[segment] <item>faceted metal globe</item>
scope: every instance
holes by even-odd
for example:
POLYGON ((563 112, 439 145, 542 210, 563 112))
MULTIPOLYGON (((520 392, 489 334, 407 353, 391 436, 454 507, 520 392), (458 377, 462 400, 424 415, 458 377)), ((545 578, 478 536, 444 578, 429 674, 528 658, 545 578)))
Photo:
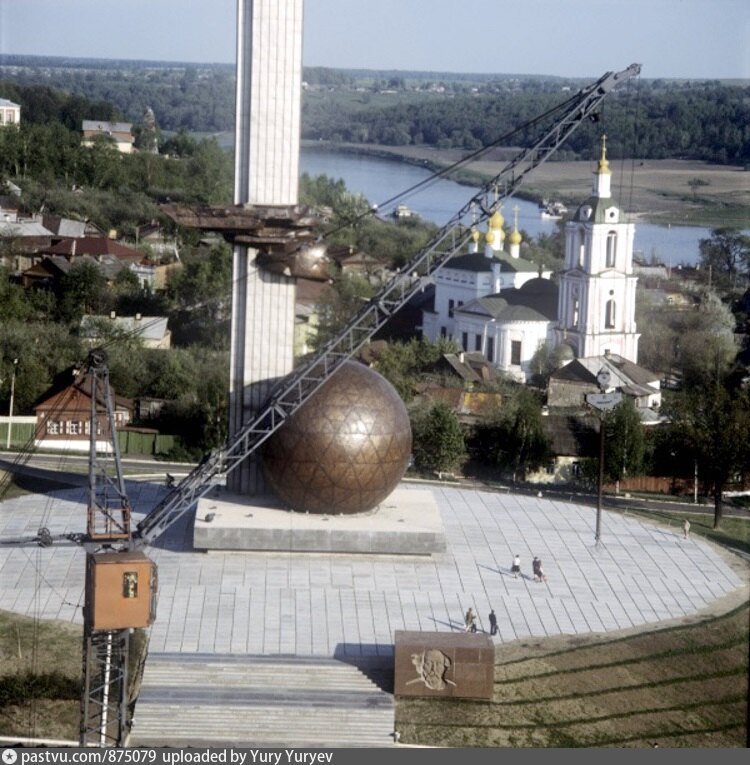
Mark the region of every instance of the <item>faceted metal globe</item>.
POLYGON ((267 478, 277 495, 293 510, 313 513, 350 514, 371 510, 394 490, 407 468, 411 450, 411 428, 406 408, 393 386, 378 373, 356 362, 346 362, 267 442, 262 459, 267 478))

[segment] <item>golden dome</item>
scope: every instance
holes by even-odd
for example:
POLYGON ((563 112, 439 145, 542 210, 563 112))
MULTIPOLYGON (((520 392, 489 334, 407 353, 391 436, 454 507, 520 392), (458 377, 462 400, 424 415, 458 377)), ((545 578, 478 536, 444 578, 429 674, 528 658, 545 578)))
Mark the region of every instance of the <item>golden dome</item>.
POLYGON ((504 225, 505 221, 502 215, 498 209, 489 219, 489 228, 496 230, 501 229, 504 225))
POLYGON ((509 237, 509 242, 514 245, 522 243, 522 237, 518 229, 514 229, 509 237))
POLYGON ((488 244, 493 244, 495 239, 495 233, 491 230, 492 229, 488 230, 485 236, 485 239, 488 244))
POLYGON ((473 228, 472 231, 471 236, 472 240, 476 243, 480 240, 481 236, 480 232, 475 228, 473 228))
POLYGON ((606 135, 602 135, 602 143, 601 156, 598 165, 598 170, 599 174, 611 174, 609 163, 606 157, 606 135))

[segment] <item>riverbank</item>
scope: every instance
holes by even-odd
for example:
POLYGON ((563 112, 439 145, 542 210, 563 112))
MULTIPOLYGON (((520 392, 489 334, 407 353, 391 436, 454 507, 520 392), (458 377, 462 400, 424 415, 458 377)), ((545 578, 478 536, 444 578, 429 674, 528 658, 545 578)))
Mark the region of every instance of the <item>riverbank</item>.
MULTIPOLYGON (((637 219, 660 224, 703 226, 711 228, 724 226, 750 228, 750 173, 738 167, 731 167, 690 160, 613 160, 611 164, 613 172, 613 193, 637 219)), ((545 198, 560 199, 570 206, 580 203, 589 196, 595 163, 590 161, 557 162, 550 160, 534 170, 518 196, 535 201, 545 198)), ((459 160, 467 153, 456 149, 441 150, 430 147, 408 146, 401 147, 355 144, 331 144, 319 142, 307 142, 302 145, 333 151, 400 161, 436 171, 445 169, 459 160)), ((502 148, 493 150, 479 159, 468 163, 450 178, 466 185, 480 185, 493 177, 518 150, 502 148)))

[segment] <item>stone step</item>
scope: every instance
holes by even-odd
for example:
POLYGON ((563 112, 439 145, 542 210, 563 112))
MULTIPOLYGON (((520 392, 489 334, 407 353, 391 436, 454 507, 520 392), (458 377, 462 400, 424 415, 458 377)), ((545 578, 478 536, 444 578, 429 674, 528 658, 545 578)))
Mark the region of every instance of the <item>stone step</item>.
POLYGON ((327 657, 297 657, 188 654, 151 654, 147 660, 129 744, 133 746, 225 746, 376 747, 393 746, 393 698, 354 666, 327 657))
POLYGON ((236 707, 227 706, 220 709, 201 707, 186 709, 182 707, 159 710, 137 710, 131 745, 156 745, 195 746, 197 740, 214 742, 227 741, 242 741, 244 745, 278 743, 290 746, 296 741, 311 745, 339 745, 385 746, 391 743, 390 735, 393 725, 392 713, 385 715, 341 715, 341 709, 324 715, 308 708, 285 708, 285 714, 269 715, 267 710, 258 710, 258 714, 239 713, 236 707), (144 723, 144 712, 148 719, 144 723))
POLYGON ((287 706, 300 705, 303 701, 311 706, 344 708, 355 707, 371 709, 380 708, 393 708, 389 698, 383 694, 371 693, 361 693, 344 689, 309 690, 303 693, 295 692, 285 687, 274 689, 268 688, 263 691, 226 689, 226 687, 198 688, 194 687, 179 689, 149 686, 141 691, 139 698, 141 705, 146 703, 166 705, 183 704, 212 705, 230 704, 246 706, 287 706))
POLYGON ((257 671, 250 669, 243 671, 227 671, 217 670, 207 667, 198 671, 194 670, 186 671, 176 666, 150 669, 149 676, 150 681, 163 685, 197 685, 208 679, 213 682, 230 685, 272 686, 276 684, 284 684, 315 687, 324 682, 326 686, 339 684, 347 687, 378 688, 370 679, 361 674, 354 676, 345 673, 318 671, 302 672, 296 667, 289 669, 264 669, 257 671))

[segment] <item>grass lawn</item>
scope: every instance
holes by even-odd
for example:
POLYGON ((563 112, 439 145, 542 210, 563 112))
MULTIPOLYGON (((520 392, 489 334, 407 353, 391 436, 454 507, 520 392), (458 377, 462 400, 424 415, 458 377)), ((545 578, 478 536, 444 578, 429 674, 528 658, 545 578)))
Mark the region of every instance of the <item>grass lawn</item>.
POLYGON ((745 747, 747 734, 749 607, 747 603, 728 614, 695 624, 646 632, 623 638, 608 639, 599 635, 520 640, 497 648, 494 695, 491 701, 396 699, 396 725, 403 743, 456 747, 649 747, 745 747))
POLYGON ((745 552, 750 554, 750 518, 723 517, 719 529, 713 529, 713 514, 704 514, 676 511, 668 511, 632 509, 622 511, 628 514, 650 519, 672 527, 677 531, 681 532, 684 521, 687 517, 690 523, 690 533, 703 536, 713 541, 745 552))
POLYGON ((77 740, 78 736, 82 638, 82 628, 63 622, 50 620, 42 621, 0 610, 0 735, 65 739, 77 740))

